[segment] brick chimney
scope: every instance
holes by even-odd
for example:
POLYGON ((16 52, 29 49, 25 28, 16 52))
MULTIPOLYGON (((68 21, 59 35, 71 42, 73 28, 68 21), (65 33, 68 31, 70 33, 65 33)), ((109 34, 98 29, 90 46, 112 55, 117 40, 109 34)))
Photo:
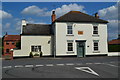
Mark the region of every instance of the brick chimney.
POLYGON ((98 13, 95 13, 95 17, 98 18, 99 18, 99 17, 98 13))
POLYGON ((52 17, 51 15, 52 21, 53 22, 54 22, 56 18, 56 16, 55 11, 52 11, 52 17))

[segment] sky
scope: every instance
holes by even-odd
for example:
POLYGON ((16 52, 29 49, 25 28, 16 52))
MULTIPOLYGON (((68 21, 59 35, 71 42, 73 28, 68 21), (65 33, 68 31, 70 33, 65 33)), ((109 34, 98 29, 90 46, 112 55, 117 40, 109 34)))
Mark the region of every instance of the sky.
POLYGON ((0 35, 4 35, 7 31, 8 34, 16 35, 20 34, 21 28, 21 20, 24 19, 29 23, 42 24, 51 24, 51 14, 52 10, 55 10, 57 17, 57 18, 61 16, 70 11, 80 11, 93 16, 94 13, 98 12, 99 15, 101 19, 103 19, 109 21, 108 26, 108 38, 109 40, 116 39, 118 36, 118 7, 116 2, 2 2, 2 8, 0 10, 0 15, 3 14, 0 17, 2 21, 2 23, 0 23, 0 30, 2 26, 2 34, 0 34, 0 35))

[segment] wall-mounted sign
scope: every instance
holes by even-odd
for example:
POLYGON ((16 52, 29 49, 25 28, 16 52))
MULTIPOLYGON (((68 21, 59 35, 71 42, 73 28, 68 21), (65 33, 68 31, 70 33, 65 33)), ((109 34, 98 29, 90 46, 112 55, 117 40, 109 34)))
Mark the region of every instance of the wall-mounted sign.
POLYGON ((83 31, 78 31, 78 35, 83 35, 83 31))

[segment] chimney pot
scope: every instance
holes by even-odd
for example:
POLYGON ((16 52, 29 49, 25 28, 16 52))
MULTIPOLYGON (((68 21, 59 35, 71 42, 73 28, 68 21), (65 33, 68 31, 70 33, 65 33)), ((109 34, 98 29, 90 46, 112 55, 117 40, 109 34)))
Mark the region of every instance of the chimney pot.
POLYGON ((55 14, 55 11, 53 11, 52 14, 55 14))
POLYGON ((99 18, 99 17, 98 13, 95 13, 95 17, 98 18, 99 18))

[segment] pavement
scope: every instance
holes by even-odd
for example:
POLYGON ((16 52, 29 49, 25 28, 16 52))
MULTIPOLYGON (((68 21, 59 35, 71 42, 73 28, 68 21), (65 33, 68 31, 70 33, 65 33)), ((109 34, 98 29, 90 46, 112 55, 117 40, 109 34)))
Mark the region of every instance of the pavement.
POLYGON ((120 63, 119 58, 120 60, 120 57, 86 57, 84 58, 26 58, 10 60, 3 60, 2 63, 2 77, 5 78, 118 78, 119 73, 118 71, 120 68, 120 66, 118 64, 120 63))

